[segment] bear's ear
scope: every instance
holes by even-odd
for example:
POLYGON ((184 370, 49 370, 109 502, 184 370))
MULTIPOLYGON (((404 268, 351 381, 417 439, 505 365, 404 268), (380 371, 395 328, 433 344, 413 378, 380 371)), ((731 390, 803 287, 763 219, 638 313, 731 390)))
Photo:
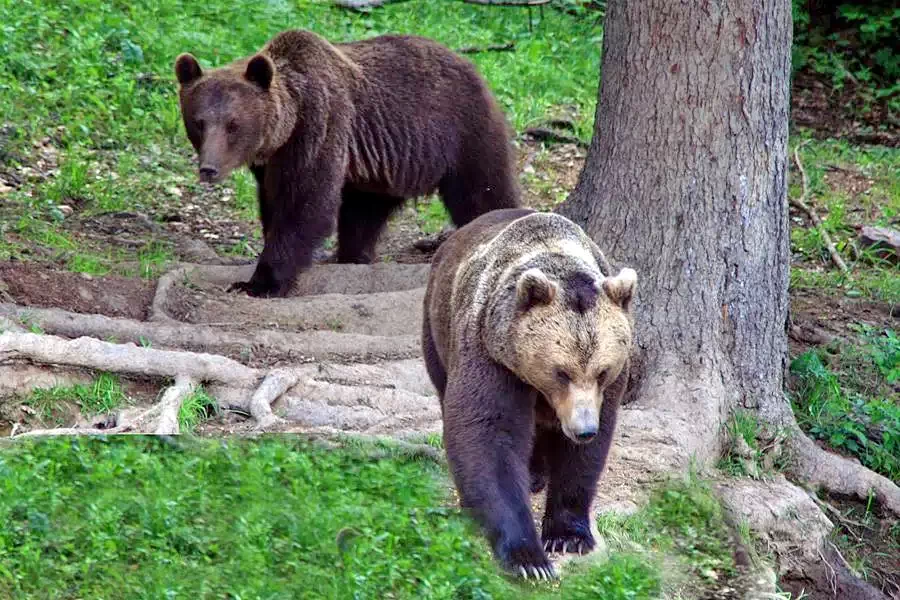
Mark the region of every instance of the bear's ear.
POLYGON ((196 58, 187 52, 178 56, 175 62, 175 70, 178 81, 182 86, 187 85, 201 77, 202 70, 196 58))
POLYGON ((517 307, 522 310, 527 310, 536 306, 550 304, 556 296, 557 291, 557 287, 555 283, 550 281, 540 269, 536 268, 532 268, 524 271, 517 281, 517 307))
POLYGON ((605 292, 611 301, 625 310, 629 310, 630 304, 637 281, 637 274, 632 268, 624 268, 614 277, 609 277, 604 280, 602 285, 605 292))
POLYGON ((263 55, 256 55, 248 62, 245 74, 245 78, 249 81, 259 86, 264 90, 268 90, 274 75, 274 65, 269 58, 263 55))

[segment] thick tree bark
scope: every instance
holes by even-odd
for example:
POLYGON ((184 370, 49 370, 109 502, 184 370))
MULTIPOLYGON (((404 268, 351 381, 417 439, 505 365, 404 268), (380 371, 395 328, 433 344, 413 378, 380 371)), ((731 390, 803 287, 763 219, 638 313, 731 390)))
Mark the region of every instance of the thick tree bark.
POLYGON ((714 457, 722 421, 736 404, 757 408, 781 423, 790 414, 782 395, 786 345, 789 228, 786 191, 790 58, 792 28, 790 0, 709 0, 674 4, 665 0, 610 0, 604 34, 601 85, 593 140, 578 185, 559 211, 584 226, 610 258, 638 270, 639 281, 636 307, 638 354, 630 396, 640 406, 653 407, 654 418, 670 434, 661 436, 645 414, 630 426, 646 431, 660 453, 660 467, 682 465, 692 455, 702 460, 714 457))

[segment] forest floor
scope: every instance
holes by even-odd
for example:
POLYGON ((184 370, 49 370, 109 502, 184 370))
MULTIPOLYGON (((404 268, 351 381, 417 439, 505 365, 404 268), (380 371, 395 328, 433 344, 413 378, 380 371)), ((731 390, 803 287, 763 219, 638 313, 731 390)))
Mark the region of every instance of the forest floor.
MULTIPOLYGON (((418 356, 419 309, 429 259, 449 224, 437 198, 420 199, 397 214, 379 246, 379 265, 350 271, 326 264, 300 283, 301 294, 285 300, 256 300, 224 293, 225 284, 247 274, 261 247, 253 180, 245 171, 214 187, 197 183, 191 149, 181 130, 171 77, 170 59, 183 49, 200 53, 215 40, 213 63, 251 52, 276 30, 299 24, 343 40, 384 31, 416 31, 458 47, 515 41, 516 51, 473 54, 517 128, 517 166, 527 205, 547 211, 566 198, 578 179, 593 124, 600 26, 551 11, 532 35, 523 14, 457 5, 441 9, 416 2, 363 16, 318 6, 299 12, 281 3, 231 5, 203 27, 182 28, 180 2, 138 3, 126 14, 99 0, 85 4, 78 21, 64 5, 30 3, 0 8, 0 21, 16 26, 0 47, 0 326, 70 339, 80 334, 145 349, 212 352, 260 373, 297 367, 304 379, 272 406, 278 417, 265 431, 376 434, 440 445, 440 412, 418 356), (560 117, 571 126, 560 131, 579 143, 543 143, 528 136, 528 128, 560 117), (261 16, 253 24, 239 20, 239 10, 252 10, 261 16), (156 33, 137 27, 148 19, 160 26, 156 33)), ((863 111, 807 73, 795 78, 791 145, 808 173, 807 197, 851 272, 837 270, 820 233, 803 212, 791 208, 790 397, 801 425, 820 442, 900 482, 900 268, 893 258, 858 242, 862 226, 900 228, 900 132, 881 107, 863 111)), ((173 595, 266 596, 277 588, 249 573, 242 587, 219 581, 201 565, 245 565, 246 557, 233 549, 199 550, 226 533, 186 512, 172 516, 176 535, 146 515, 173 499, 187 494, 203 512, 225 509, 212 475, 225 467, 201 441, 191 454, 164 445, 154 449, 165 469, 142 458, 136 445, 84 443, 75 453, 67 443, 20 445, 0 460, 0 472, 10 475, 0 496, 0 514, 15 523, 0 548, 14 548, 12 567, 0 567, 0 592, 32 594, 64 584, 84 596, 93 595, 77 569, 63 569, 68 553, 111 561, 101 578, 123 580, 122 598, 130 588, 164 592, 168 570, 137 568, 146 559, 182 557, 193 571, 212 578, 208 589, 186 579, 173 595), (93 523, 99 533, 71 539, 45 523, 76 522, 79 501, 71 489, 52 489, 61 473, 72 473, 78 487, 112 486, 93 523), (162 487, 129 504, 113 475, 84 467, 86 460, 132 465, 126 480, 153 475, 162 487), (132 510, 131 543, 112 550, 102 532, 132 510), (194 479, 166 478, 191 464, 203 473, 194 479), (45 475, 9 485, 37 464, 45 475)), ((276 579, 283 582, 312 565, 324 572, 343 560, 345 577, 321 596, 344 597, 349 592, 437 597, 506 597, 524 593, 492 572, 485 548, 455 515, 386 524, 391 509, 379 504, 353 513, 352 506, 409 489, 408 516, 433 505, 452 507, 444 472, 380 447, 375 474, 365 470, 373 448, 354 449, 355 455, 327 458, 306 447, 312 460, 275 473, 272 460, 288 461, 297 441, 275 441, 260 450, 235 440, 231 461, 264 473, 229 502, 251 502, 252 491, 309 479, 313 468, 347 470, 315 493, 291 488, 284 505, 346 505, 352 516, 337 516, 327 525, 329 545, 318 554, 305 545, 311 525, 273 510, 275 499, 256 505, 235 544, 273 536, 278 542, 264 561, 285 562, 276 579), (341 555, 338 531, 358 522, 361 539, 351 558, 341 555), (471 573, 437 565, 475 555, 471 573), (433 470, 438 484, 415 481, 415 472, 433 470), (329 490, 352 490, 352 500, 326 497, 329 490), (426 554, 431 575, 416 574, 426 554)), ((645 506, 630 488, 642 474, 631 472, 614 454, 601 494, 610 509, 597 523, 617 558, 564 582, 570 597, 651 598, 662 588, 668 598, 731 598, 740 586, 727 527, 705 481, 649 482, 645 506), (648 537, 647 522, 660 532, 648 537)), ((2 382, 20 364, 0 366, 0 435, 47 428, 112 427, 153 407, 174 378, 106 372, 78 367, 27 370, 14 391, 2 382)), ((888 594, 899 594, 900 526, 874 506, 842 498, 818 498, 836 511, 831 538, 856 573, 888 594)), ((229 410, 214 386, 200 386, 184 399, 177 412, 178 430, 210 437, 256 432, 250 409, 236 400, 229 410)), ((746 478, 746 464, 724 456, 721 472, 746 478)), ((796 165, 792 164, 790 196, 805 196, 796 165)), ((796 596, 804 582, 781 582, 796 596)))

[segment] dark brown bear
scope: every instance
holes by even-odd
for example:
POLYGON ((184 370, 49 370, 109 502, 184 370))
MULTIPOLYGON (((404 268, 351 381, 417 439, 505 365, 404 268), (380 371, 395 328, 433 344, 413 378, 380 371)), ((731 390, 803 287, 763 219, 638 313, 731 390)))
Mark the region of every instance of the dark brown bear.
POLYGON ((509 132, 505 117, 473 65, 437 43, 421 37, 394 35, 335 45, 311 32, 296 30, 278 34, 257 54, 204 74, 194 56, 182 53, 175 62, 182 114, 188 136, 199 155, 199 176, 203 181, 216 182, 246 163, 256 177, 265 246, 251 280, 231 286, 257 296, 286 295, 298 271, 311 265, 314 250, 333 232, 337 220, 339 262, 372 262, 376 243, 391 213, 407 199, 438 191, 455 225, 460 226, 493 209, 515 207, 519 204, 509 132))
POLYGON ((544 550, 585 553, 596 545, 590 526, 590 508, 611 442, 617 410, 628 379, 633 325, 629 307, 637 277, 632 269, 622 269, 616 276, 598 248, 577 225, 559 215, 515 209, 490 212, 453 233, 435 255, 425 298, 423 350, 427 368, 441 400, 444 442, 451 471, 463 504, 484 527, 500 562, 508 569, 523 576, 550 577, 555 574, 544 550), (529 482, 534 493, 549 482, 540 540, 534 527, 529 500, 529 482))

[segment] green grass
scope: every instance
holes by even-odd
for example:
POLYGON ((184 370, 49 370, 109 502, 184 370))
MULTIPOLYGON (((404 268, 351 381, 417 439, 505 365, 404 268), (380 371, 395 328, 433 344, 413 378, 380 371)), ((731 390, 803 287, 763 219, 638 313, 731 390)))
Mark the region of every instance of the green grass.
POLYGON ((107 373, 99 373, 90 385, 81 384, 34 389, 28 396, 23 399, 23 404, 32 408, 43 423, 59 425, 65 424, 63 420, 68 413, 66 409, 67 405, 76 405, 85 416, 105 414, 116 410, 128 401, 117 376, 107 373))
POLYGON ((193 433, 197 426, 216 412, 218 406, 215 399, 210 395, 206 391, 203 387, 199 387, 188 396, 184 400, 179 410, 178 417, 179 426, 181 433, 193 433))
MULTIPOLYGON (((835 268, 820 233, 810 223, 803 226, 795 222, 791 229, 791 248, 796 260, 791 275, 791 289, 813 288, 831 293, 840 293, 891 303, 900 303, 900 268, 871 251, 856 246, 857 227, 861 225, 891 226, 900 213, 900 179, 896 175, 900 170, 900 149, 876 146, 854 147, 841 140, 813 140, 800 133, 791 142, 791 153, 797 144, 804 143, 799 153, 809 180, 809 203, 813 205, 840 254, 851 269, 850 275, 844 275, 835 268)), ((802 194, 801 177, 792 165, 790 196, 798 199, 802 194)))
POLYGON ((866 328, 861 331, 863 341, 860 345, 836 344, 824 349, 807 351, 794 359, 790 368, 794 378, 792 402, 798 421, 811 435, 826 442, 833 448, 859 458, 862 463, 895 481, 900 480, 900 395, 895 384, 900 378, 900 341, 893 330, 880 332, 866 328))
MULTIPOLYGON (((675 480, 654 490, 647 507, 638 513, 628 516, 609 515, 601 518, 598 524, 599 532, 609 540, 611 551, 629 550, 645 556, 649 554, 659 557, 675 555, 675 567, 669 584, 682 588, 697 588, 717 581, 722 582, 737 574, 732 551, 729 529, 725 521, 721 506, 706 483, 691 475, 682 480, 675 480)), ((699 595, 686 594, 682 597, 699 597, 699 595)))
MULTIPOLYGON (((260 440, 190 441, 179 448, 161 443, 150 437, 115 437, 18 443, 0 453, 0 544, 0 597, 17 598, 517 598, 597 598, 635 600, 656 598, 660 584, 658 565, 633 552, 618 552, 607 561, 584 561, 559 584, 515 583, 499 575, 483 537, 458 510, 447 508, 446 475, 433 463, 373 455, 364 445, 331 451, 293 437, 271 437, 260 440)), ((660 524, 671 523, 674 513, 667 510, 660 524)))
POLYGON ((434 234, 440 232, 447 225, 451 223, 449 214, 441 201, 435 195, 417 203, 417 219, 421 230, 427 234, 434 234))

